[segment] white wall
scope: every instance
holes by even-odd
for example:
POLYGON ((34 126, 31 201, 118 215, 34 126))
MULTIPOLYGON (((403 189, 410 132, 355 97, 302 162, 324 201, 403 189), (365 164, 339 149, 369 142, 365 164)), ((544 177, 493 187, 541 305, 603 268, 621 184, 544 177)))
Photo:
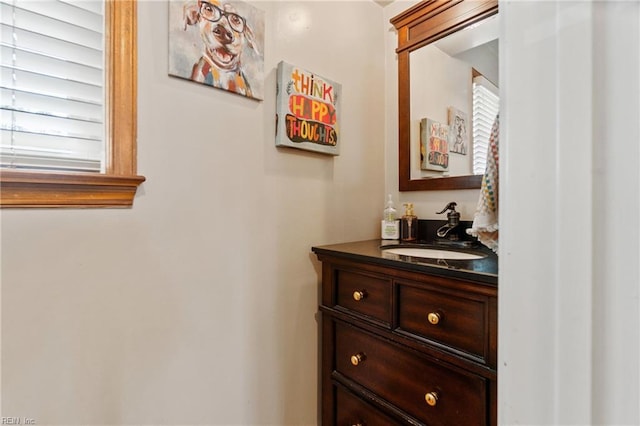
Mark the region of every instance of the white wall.
POLYGON ((310 251, 312 245, 378 237, 379 219, 384 202, 384 60, 381 7, 370 1, 251 2, 266 13, 265 71, 265 101, 260 102, 167 76, 167 36, 168 8, 166 2, 140 1, 138 11, 139 66, 138 129, 139 172, 146 176, 131 210, 2 210, 2 416, 32 417, 39 424, 131 424, 309 425, 317 423, 317 294, 320 266, 310 251), (283 59, 343 84, 342 147, 340 157, 274 148, 275 66, 283 59))
POLYGON ((501 22, 501 92, 502 105, 501 128, 501 207, 499 301, 499 422, 506 425, 640 425, 640 159, 640 2, 557 2, 507 1, 500 4, 501 22))

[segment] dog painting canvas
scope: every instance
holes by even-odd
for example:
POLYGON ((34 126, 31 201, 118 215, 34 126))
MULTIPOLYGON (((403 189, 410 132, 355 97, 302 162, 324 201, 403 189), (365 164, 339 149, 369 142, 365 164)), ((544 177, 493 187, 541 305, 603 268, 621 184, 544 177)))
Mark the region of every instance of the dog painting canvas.
POLYGON ((169 0, 169 75, 179 77, 262 101, 264 89, 264 12, 244 2, 227 0, 169 0))

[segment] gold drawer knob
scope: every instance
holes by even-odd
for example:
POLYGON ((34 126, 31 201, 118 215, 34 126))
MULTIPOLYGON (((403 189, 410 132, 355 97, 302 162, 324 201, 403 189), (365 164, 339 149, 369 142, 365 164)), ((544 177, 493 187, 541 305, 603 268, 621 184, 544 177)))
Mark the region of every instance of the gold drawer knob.
POLYGON ((360 301, 364 299, 366 295, 363 290, 361 291, 357 290, 353 292, 353 299, 356 301, 360 301))
POLYGON ((438 399, 438 393, 436 392, 430 392, 425 395, 425 400, 429 406, 436 406, 438 399))
POLYGON ((351 356, 350 360, 353 365, 356 366, 357 366, 365 360, 365 355, 362 353, 358 353, 356 354, 351 356))
POLYGON ((435 312, 432 312, 428 314, 428 320, 432 325, 436 325, 440 322, 441 318, 441 316, 439 313, 435 312))

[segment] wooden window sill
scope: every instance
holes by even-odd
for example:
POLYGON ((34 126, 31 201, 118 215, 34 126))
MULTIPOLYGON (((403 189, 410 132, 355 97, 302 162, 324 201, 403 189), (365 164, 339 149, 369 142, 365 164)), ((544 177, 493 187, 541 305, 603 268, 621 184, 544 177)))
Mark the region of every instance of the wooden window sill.
POLYGON ((128 176, 85 173, 68 173, 16 171, 2 170, 0 174, 0 205, 4 208, 81 208, 114 207, 131 207, 138 186, 144 181, 146 177, 136 175, 128 176))

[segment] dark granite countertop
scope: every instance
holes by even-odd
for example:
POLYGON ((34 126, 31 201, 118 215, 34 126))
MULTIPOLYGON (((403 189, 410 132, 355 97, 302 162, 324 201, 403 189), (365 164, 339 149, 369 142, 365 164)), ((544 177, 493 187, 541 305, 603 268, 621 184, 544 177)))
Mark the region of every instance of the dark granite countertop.
POLYGON ((407 244, 392 240, 378 240, 371 240, 311 247, 312 251, 318 255, 327 255, 356 260, 428 274, 455 278, 466 279, 489 284, 497 285, 498 279, 498 256, 485 246, 468 249, 456 249, 426 244, 407 244), (468 252, 486 256, 476 260, 449 260, 408 256, 390 253, 381 248, 382 246, 405 247, 422 247, 440 250, 450 250, 460 252, 468 252))

